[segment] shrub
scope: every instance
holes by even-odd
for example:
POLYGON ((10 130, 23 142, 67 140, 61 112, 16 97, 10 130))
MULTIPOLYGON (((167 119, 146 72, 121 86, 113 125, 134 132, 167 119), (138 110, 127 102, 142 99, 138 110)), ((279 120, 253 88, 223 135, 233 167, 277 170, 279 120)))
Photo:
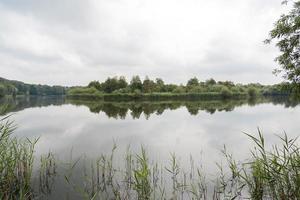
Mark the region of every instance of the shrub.
POLYGON ((254 98, 258 96, 258 89, 254 88, 255 87, 251 87, 247 89, 249 90, 247 91, 250 98, 254 98))
POLYGON ((96 88, 92 87, 91 88, 85 87, 75 87, 77 88, 73 88, 68 91, 68 94, 72 95, 75 94, 93 94, 98 93, 98 90, 96 88))
POLYGON ((180 86, 176 87, 173 91, 173 93, 185 93, 186 91, 184 87, 183 86, 180 86))
POLYGON ((204 88, 200 86, 195 86, 197 87, 190 88, 192 89, 188 92, 193 93, 200 93, 205 92, 205 89, 204 88))
POLYGON ((230 98, 232 96, 232 92, 226 87, 223 87, 221 90, 221 94, 222 98, 230 98))

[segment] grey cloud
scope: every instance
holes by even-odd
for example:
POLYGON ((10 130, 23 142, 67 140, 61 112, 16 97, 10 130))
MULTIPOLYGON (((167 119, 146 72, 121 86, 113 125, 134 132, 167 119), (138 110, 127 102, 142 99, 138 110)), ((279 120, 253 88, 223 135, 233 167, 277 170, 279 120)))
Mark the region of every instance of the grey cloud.
POLYGON ((104 80, 106 76, 121 75, 131 76, 137 74, 143 76, 148 75, 153 78, 161 77, 168 82, 183 83, 192 76, 198 76, 203 79, 213 77, 217 79, 229 79, 240 82, 259 81, 266 83, 273 83, 281 80, 273 76, 271 72, 275 64, 273 60, 276 53, 273 48, 263 46, 262 42, 276 17, 280 16, 282 9, 279 0, 268 0, 264 1, 254 0, 240 1, 232 0, 225 3, 220 0, 211 2, 191 0, 185 2, 149 0, 138 1, 112 0, 47 0, 43 1, 35 0, 24 1, 12 0, 0 0, 0 58, 0 66, 1 76, 8 78, 19 79, 28 82, 69 85, 87 84, 89 80, 99 79, 104 80), (227 9, 224 13, 217 12, 227 9), (215 6, 207 6, 211 3, 215 6))
POLYGON ((61 25, 63 24, 74 28, 81 29, 85 27, 84 25, 86 24, 88 19, 85 17, 88 12, 89 8, 89 1, 75 0, 42 0, 44 1, 36 0, 28 0, 24 1, 16 0, 1 0, 0 4, 18 13, 22 14, 26 16, 32 16, 40 20, 45 21, 53 26, 58 24, 61 25))

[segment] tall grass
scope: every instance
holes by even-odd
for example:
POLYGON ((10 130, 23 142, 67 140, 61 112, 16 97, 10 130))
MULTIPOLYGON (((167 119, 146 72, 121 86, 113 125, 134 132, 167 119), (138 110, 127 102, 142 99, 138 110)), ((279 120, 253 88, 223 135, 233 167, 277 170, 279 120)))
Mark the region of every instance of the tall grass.
POLYGON ((129 147, 124 155, 124 160, 116 160, 117 145, 114 145, 110 154, 101 154, 97 160, 88 160, 80 158, 76 160, 71 159, 67 162, 57 159, 55 155, 51 153, 41 157, 38 172, 38 191, 34 190, 32 184, 33 175, 34 147, 37 141, 23 140, 18 139, 12 135, 15 128, 14 124, 5 118, 0 121, 0 199, 34 199, 43 195, 51 195, 56 178, 64 176, 64 184, 81 199, 116 199, 125 200, 134 199, 141 200, 164 199, 194 199, 201 200, 212 199, 216 200, 227 199, 248 199, 259 200, 263 199, 280 200, 300 200, 300 150, 296 139, 290 139, 286 134, 279 136, 280 145, 275 145, 270 149, 266 148, 265 139, 259 129, 257 136, 246 134, 254 143, 254 147, 251 152, 251 157, 243 161, 237 161, 231 153, 225 147, 222 151, 226 162, 222 164, 217 164, 218 173, 209 177, 205 172, 202 165, 196 165, 191 156, 188 170, 182 167, 177 157, 174 153, 170 155, 170 160, 161 164, 150 160, 146 150, 142 146, 140 152, 132 153, 129 147))
POLYGON ((259 134, 257 138, 251 135, 247 134, 255 143, 256 147, 252 152, 252 162, 249 163, 250 167, 250 173, 243 169, 243 171, 240 175, 247 185, 252 199, 260 199, 264 198, 279 199, 288 199, 293 200, 300 199, 300 152, 299 147, 296 143, 297 139, 289 139, 287 135, 282 136, 278 136, 281 141, 281 146, 275 145, 272 150, 268 151, 265 146, 265 140, 260 130, 257 130, 259 134))
POLYGON ((7 117, 0 120, 0 199, 28 199, 32 198, 31 187, 32 168, 33 164, 34 157, 33 155, 34 151, 34 147, 37 141, 37 140, 30 141, 29 139, 23 140, 18 139, 11 135, 16 128, 11 121, 7 121, 7 117))

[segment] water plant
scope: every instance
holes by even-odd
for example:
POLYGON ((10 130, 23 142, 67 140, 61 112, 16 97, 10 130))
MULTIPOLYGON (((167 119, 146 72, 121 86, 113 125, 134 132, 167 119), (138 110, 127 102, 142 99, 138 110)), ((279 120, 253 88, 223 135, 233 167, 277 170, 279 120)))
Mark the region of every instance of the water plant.
POLYGON ((182 167, 175 153, 171 153, 169 163, 160 164, 149 159, 146 149, 142 146, 140 152, 132 153, 129 146, 122 160, 116 161, 117 144, 114 144, 110 154, 102 154, 95 160, 82 157, 75 159, 71 156, 70 162, 60 160, 51 152, 41 157, 36 179, 33 174, 34 150, 37 140, 19 139, 12 135, 15 129, 13 122, 8 120, 9 116, 0 120, 0 199, 37 199, 42 197, 51 196, 52 191, 56 178, 64 177, 66 187, 69 188, 74 198, 85 199, 116 199, 125 200, 134 199, 141 200, 164 199, 191 199, 204 200, 208 199, 219 200, 247 199, 260 200, 264 199, 279 200, 289 199, 294 200, 300 199, 300 152, 297 138, 291 139, 285 134, 278 137, 281 145, 274 145, 271 149, 267 148, 263 134, 258 128, 258 136, 246 134, 253 142, 254 146, 250 157, 242 161, 235 160, 233 154, 229 152, 225 146, 222 151, 225 163, 217 165, 218 173, 208 179, 201 163, 195 165, 194 158, 190 157, 189 170, 182 167), (33 186, 32 179, 38 180, 38 190, 33 186))
POLYGON ((38 140, 31 140, 27 139, 21 140, 12 135, 13 131, 15 130, 16 126, 14 126, 12 121, 8 121, 8 116, 0 119, 0 199, 29 199, 33 198, 31 191, 31 181, 33 164, 34 158, 33 154, 35 145, 38 140))

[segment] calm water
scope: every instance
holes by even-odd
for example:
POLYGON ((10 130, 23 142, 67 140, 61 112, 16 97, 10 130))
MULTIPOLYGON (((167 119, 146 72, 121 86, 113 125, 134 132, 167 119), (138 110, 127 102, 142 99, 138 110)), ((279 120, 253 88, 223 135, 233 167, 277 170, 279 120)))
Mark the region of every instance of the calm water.
POLYGON ((278 142, 275 134, 282 134, 285 130, 290 137, 299 136, 300 124, 300 108, 296 103, 281 99, 268 99, 252 101, 216 101, 194 102, 158 102, 152 103, 146 102, 108 103, 64 100, 64 98, 45 97, 43 98, 24 98, 10 101, 10 113, 15 113, 12 118, 19 127, 15 133, 19 137, 40 138, 36 148, 36 155, 42 155, 52 151, 62 159, 67 159, 70 155, 71 149, 73 157, 85 156, 92 159, 97 157, 102 153, 109 153, 114 142, 118 145, 117 152, 121 157, 129 144, 133 151, 139 151, 140 146, 144 145, 152 159, 164 162, 168 159, 171 152, 175 152, 179 159, 183 167, 191 154, 194 159, 204 164, 205 171, 213 174, 215 167, 214 163, 221 160, 221 155, 220 151, 225 143, 228 150, 234 154, 237 159, 244 159, 248 154, 252 144, 242 132, 257 134, 257 126, 262 130, 269 144, 278 142))

